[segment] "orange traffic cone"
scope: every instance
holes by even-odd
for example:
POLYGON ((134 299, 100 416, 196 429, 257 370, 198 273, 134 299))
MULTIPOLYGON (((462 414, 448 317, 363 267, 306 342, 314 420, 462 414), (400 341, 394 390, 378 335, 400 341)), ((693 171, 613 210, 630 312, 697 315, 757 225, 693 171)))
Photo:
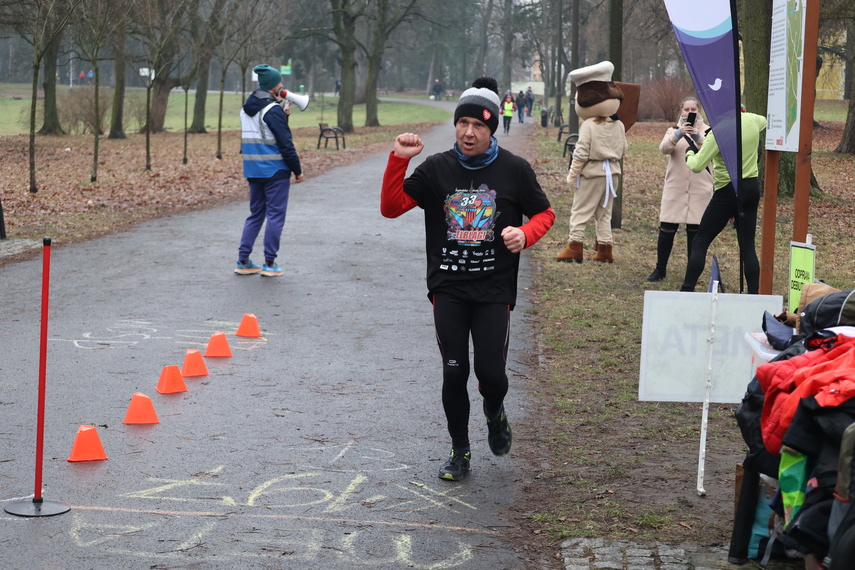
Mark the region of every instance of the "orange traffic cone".
POLYGON ((106 460, 107 458, 99 437, 96 428, 92 426, 84 425, 78 429, 68 461, 73 462, 85 461, 106 460))
POLYGON ((123 424, 154 424, 159 423, 152 401, 149 397, 139 392, 132 396, 123 424))
POLYGON ((209 373, 201 353, 199 350, 191 349, 187 349, 181 373, 182 377, 195 377, 208 375, 209 373))
POLYGON ((241 322, 236 332, 236 336, 251 337, 262 337, 257 318, 253 313, 246 313, 243 317, 241 322))
POLYGON ((221 332, 215 332, 210 338, 204 356, 209 357, 232 357, 233 355, 230 348, 225 334, 221 332))
POLYGON ((156 389, 160 394, 166 394, 182 392, 186 392, 187 389, 177 365, 171 365, 163 367, 156 389))

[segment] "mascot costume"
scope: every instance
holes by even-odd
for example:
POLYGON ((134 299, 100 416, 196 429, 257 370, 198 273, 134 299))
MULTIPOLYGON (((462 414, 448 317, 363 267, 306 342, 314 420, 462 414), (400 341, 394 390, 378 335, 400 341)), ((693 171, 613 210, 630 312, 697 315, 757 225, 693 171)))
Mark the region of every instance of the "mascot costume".
POLYGON ((624 125, 616 115, 624 96, 620 88, 612 79, 614 67, 611 62, 606 61, 575 70, 570 73, 570 78, 576 86, 576 96, 575 109, 582 122, 569 171, 566 180, 575 187, 570 219, 569 244, 557 256, 558 261, 583 263, 583 241, 587 224, 593 219, 596 231, 595 254, 592 260, 610 263, 614 261, 611 222, 613 204, 621 174, 621 161, 627 149, 627 144, 624 125))

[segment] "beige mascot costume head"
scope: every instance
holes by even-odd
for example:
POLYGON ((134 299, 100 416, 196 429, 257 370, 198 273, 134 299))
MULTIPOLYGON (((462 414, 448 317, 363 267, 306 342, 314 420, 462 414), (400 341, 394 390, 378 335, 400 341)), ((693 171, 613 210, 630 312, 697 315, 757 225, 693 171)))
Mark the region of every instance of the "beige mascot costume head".
POLYGON ((569 244, 558 255, 557 260, 581 263, 583 259, 583 241, 587 224, 593 220, 596 232, 594 261, 613 263, 611 221, 613 202, 621 174, 620 162, 627 149, 627 144, 624 125, 616 115, 623 98, 622 90, 612 81, 613 66, 611 62, 605 61, 600 63, 575 70, 570 73, 570 78, 576 86, 576 112, 583 121, 580 126, 579 135, 567 179, 575 188, 570 220, 569 244))

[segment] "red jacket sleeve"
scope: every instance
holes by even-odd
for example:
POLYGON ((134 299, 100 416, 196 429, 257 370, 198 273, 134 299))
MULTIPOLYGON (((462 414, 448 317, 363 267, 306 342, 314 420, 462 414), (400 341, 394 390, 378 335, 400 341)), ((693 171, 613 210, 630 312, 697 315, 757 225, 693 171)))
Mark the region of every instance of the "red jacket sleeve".
POLYGON ((380 200, 380 211, 383 216, 389 218, 397 217, 417 206, 417 202, 404 191, 404 181, 409 160, 395 155, 391 150, 384 174, 380 200))
POLYGON ((526 237, 526 242, 525 247, 527 248, 535 244, 546 234, 553 224, 555 219, 555 214, 553 209, 550 207, 545 210, 531 217, 527 223, 523 224, 520 228, 524 233, 526 237))

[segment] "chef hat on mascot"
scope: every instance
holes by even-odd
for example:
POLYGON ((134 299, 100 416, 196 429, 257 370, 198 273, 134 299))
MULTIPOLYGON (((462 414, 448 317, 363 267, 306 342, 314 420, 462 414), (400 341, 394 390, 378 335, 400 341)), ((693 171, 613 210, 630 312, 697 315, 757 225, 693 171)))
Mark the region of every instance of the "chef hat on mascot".
POLYGON ((610 116, 617 112, 623 97, 623 92, 612 80, 612 75, 614 71, 614 65, 607 60, 599 63, 571 71, 569 77, 576 87, 576 110, 580 117, 587 118, 595 116, 610 116))

